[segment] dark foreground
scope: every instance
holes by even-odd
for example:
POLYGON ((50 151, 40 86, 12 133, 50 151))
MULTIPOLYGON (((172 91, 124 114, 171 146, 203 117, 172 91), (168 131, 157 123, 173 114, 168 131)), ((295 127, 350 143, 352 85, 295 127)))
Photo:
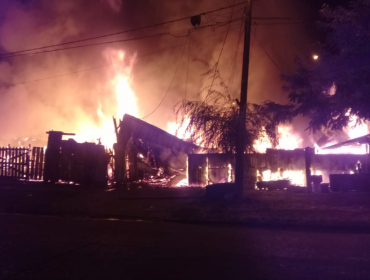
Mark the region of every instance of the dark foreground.
POLYGON ((10 215, 4 214, 0 216, 0 279, 55 279, 184 279, 188 280, 199 279, 315 279, 370 279, 370 235, 362 234, 257 229, 237 227, 220 227, 157 222, 134 222, 111 220, 94 220, 37 216, 10 215))

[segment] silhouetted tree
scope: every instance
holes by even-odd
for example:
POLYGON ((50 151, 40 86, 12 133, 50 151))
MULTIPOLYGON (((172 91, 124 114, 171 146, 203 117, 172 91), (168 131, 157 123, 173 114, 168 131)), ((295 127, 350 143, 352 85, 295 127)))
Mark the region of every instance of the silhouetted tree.
POLYGON ((341 7, 331 8, 325 5, 321 11, 321 18, 317 25, 326 33, 325 43, 321 45, 318 59, 297 60, 297 71, 291 75, 281 76, 286 85, 282 88, 287 92, 290 103, 284 107, 271 102, 267 102, 258 110, 274 115, 276 121, 287 121, 298 115, 302 115, 310 119, 309 128, 314 131, 322 129, 340 130, 347 126, 353 117, 357 116, 359 122, 370 119, 370 7, 370 0, 358 0, 349 2, 348 7, 341 7))
MULTIPOLYGON (((202 146, 211 150, 216 150, 228 153, 235 152, 238 125, 239 117, 238 119, 239 110, 238 101, 231 98, 228 88, 217 69, 217 65, 210 67, 206 62, 200 61, 210 69, 202 75, 209 78, 211 83, 202 90, 206 95, 203 101, 197 101, 181 100, 175 107, 175 112, 179 120, 181 126, 185 125, 187 131, 191 136, 191 138, 195 143, 197 139, 202 146), (214 89, 219 88, 219 90, 214 89)), ((276 127, 277 123, 268 114, 260 113, 259 106, 250 104, 249 103, 247 112, 245 152, 254 152, 253 144, 256 140, 267 136, 273 145, 277 143, 276 127)))

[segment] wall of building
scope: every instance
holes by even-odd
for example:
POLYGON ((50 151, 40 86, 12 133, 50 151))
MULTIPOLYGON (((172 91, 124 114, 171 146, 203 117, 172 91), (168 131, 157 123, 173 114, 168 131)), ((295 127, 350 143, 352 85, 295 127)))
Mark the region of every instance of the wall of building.
MULTIPOLYGON (((268 149, 265 154, 245 154, 245 184, 248 189, 254 189, 256 181, 265 180, 262 175, 270 173, 282 178, 288 177, 293 182, 291 184, 304 185, 306 181, 305 174, 305 153, 303 149, 289 150, 280 150, 268 149)), ((235 159, 235 155, 231 154, 188 154, 188 177, 190 186, 205 186, 211 183, 234 182, 235 159)), ((329 174, 336 174, 365 173, 370 170, 367 166, 370 162, 369 155, 343 154, 319 155, 311 154, 311 175, 323 175, 323 182, 329 182, 329 174)))

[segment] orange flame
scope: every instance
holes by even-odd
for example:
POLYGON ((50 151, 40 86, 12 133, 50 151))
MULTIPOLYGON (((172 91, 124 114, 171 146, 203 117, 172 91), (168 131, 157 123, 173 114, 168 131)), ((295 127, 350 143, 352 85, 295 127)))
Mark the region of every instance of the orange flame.
MULTIPOLYGON (((116 141, 116 137, 112 117, 112 115, 119 119, 120 119, 127 113, 138 118, 139 114, 135 94, 131 87, 132 85, 132 77, 131 72, 137 55, 129 59, 129 63, 125 63, 127 59, 124 51, 108 48, 102 53, 106 60, 113 64, 109 74, 112 78, 105 84, 109 92, 115 93, 115 98, 110 98, 116 100, 116 109, 105 113, 101 102, 99 102, 96 112, 99 119, 99 124, 93 123, 90 121, 92 120, 80 121, 79 128, 76 132, 75 140, 79 142, 98 140, 107 148, 111 148, 116 141)), ((109 104, 110 107, 115 105, 109 104)))
MULTIPOLYGON (((293 134, 292 129, 292 127, 288 125, 279 125, 278 128, 279 145, 275 148, 279 149, 292 150, 299 148, 300 148, 301 144, 303 141, 301 137, 299 135, 293 134)), ((262 135, 259 140, 258 138, 255 142, 253 148, 259 153, 265 153, 267 148, 273 148, 271 141, 269 140, 265 130, 263 127, 262 132, 263 130, 262 135)))

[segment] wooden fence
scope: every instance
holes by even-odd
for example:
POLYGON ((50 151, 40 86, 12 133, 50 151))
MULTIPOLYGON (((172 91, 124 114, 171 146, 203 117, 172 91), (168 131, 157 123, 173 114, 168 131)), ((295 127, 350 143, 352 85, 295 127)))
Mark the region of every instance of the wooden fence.
POLYGON ((5 177, 20 180, 18 179, 30 180, 43 180, 44 162, 44 148, 40 147, 33 147, 31 152, 30 148, 16 148, 4 147, 0 149, 0 177, 5 177))
POLYGON ((30 170, 29 175, 29 179, 34 180, 43 180, 44 168, 44 163, 45 157, 44 148, 42 147, 33 147, 32 149, 31 158, 29 166, 30 170))

